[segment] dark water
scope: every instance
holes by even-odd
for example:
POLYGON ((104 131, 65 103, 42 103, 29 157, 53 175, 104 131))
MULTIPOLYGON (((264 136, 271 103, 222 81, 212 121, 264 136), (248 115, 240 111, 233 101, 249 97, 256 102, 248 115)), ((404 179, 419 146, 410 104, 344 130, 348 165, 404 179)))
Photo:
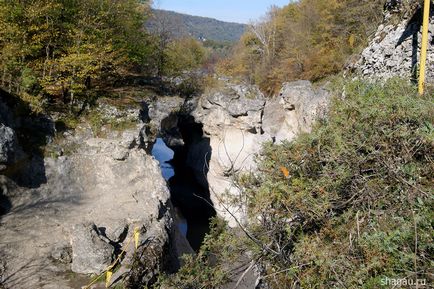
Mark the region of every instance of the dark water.
MULTIPOLYGON (((174 156, 174 152, 167 146, 161 138, 157 138, 157 140, 153 147, 152 151, 152 155, 159 161, 162 174, 166 181, 175 176, 175 171, 173 167, 170 163, 174 156)), ((188 227, 186 219, 183 217, 178 208, 175 208, 178 216, 179 222, 178 226, 181 232, 185 236, 187 236, 188 227)))
POLYGON ((174 153, 170 148, 169 149, 161 138, 157 138, 157 140, 153 147, 152 151, 152 155, 159 161, 163 176, 166 180, 168 180, 175 175, 174 169, 170 163, 168 162, 172 160, 174 156, 174 153))

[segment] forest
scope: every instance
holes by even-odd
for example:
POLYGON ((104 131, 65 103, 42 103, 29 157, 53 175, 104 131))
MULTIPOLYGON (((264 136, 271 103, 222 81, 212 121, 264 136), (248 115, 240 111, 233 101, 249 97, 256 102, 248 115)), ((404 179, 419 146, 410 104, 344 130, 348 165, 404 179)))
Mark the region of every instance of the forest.
POLYGON ((383 0, 302 0, 293 2, 282 8, 272 7, 263 19, 250 25, 248 30, 242 37, 235 49, 233 55, 220 63, 217 69, 222 73, 233 75, 260 86, 263 91, 270 95, 277 92, 280 88, 282 83, 298 79, 305 79, 317 81, 342 70, 367 43, 383 19, 383 0))
POLYGON ((154 15, 149 1, 126 0, 76 1, 55 0, 39 1, 1 1, 0 6, 0 55, 1 87, 20 96, 41 111, 47 102, 60 102, 73 104, 76 99, 87 99, 99 94, 117 80, 133 75, 145 77, 160 77, 177 75, 203 68, 208 73, 228 76, 257 85, 269 96, 275 94, 284 82, 299 79, 318 81, 337 73, 353 61, 372 35, 382 20, 384 1, 380 0, 303 0, 290 3, 282 8, 272 7, 261 20, 251 23, 236 45, 211 39, 203 41, 185 35, 180 37, 174 27, 166 24, 173 22, 171 14, 160 13, 154 15))
POLYGON ((151 12, 149 1, 125 0, 81 0, 75 1, 55 0, 39 1, 0 1, 0 55, 1 87, 10 92, 18 95, 31 104, 34 110, 42 111, 51 103, 60 103, 72 106, 77 102, 81 102, 97 97, 119 80, 132 75, 145 77, 166 76, 174 75, 182 71, 199 67, 204 62, 206 51, 202 44, 193 38, 172 39, 167 31, 151 33, 146 30, 145 23, 151 12))

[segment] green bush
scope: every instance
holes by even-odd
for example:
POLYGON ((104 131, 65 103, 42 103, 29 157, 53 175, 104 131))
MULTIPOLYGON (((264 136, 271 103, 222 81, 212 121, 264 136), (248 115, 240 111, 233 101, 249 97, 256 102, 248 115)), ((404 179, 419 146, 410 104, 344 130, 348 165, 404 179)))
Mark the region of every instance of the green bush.
POLYGON ((303 134, 295 142, 266 146, 262 158, 259 177, 246 190, 251 216, 265 215, 261 222, 252 226, 257 235, 277 253, 266 263, 270 274, 290 266, 296 268, 271 281, 275 288, 281 288, 284 283, 289 288, 298 283, 303 288, 380 288, 382 277, 394 278, 427 279, 432 264, 429 257, 433 254, 432 237, 432 178, 434 170, 434 153, 433 130, 434 107, 432 95, 424 98, 417 95, 414 87, 402 80, 394 79, 383 84, 354 81, 344 85, 344 97, 336 98, 330 110, 328 119, 316 127, 311 134, 303 134))
MULTIPOLYGON (((265 281, 273 288, 389 288, 384 283, 385 278, 425 279, 429 285, 433 266, 433 194, 432 177, 434 173, 434 106, 432 94, 424 97, 418 96, 414 87, 405 81, 394 79, 384 83, 369 83, 361 81, 339 82, 335 89, 337 96, 332 103, 327 120, 318 123, 311 133, 300 135, 293 143, 285 142, 277 145, 267 144, 258 158, 259 168, 255 174, 238 177, 237 182, 243 189, 243 195, 239 200, 246 199, 250 222, 246 227, 252 238, 243 239, 244 252, 249 251, 252 259, 261 260, 265 281)), ((229 247, 217 250, 217 256, 227 252, 229 247)), ((231 244, 231 234, 227 234, 226 244, 231 244)))
POLYGON ((223 263, 223 258, 225 258, 229 248, 228 244, 224 242, 229 239, 227 233, 225 230, 225 224, 221 220, 215 219, 211 225, 212 229, 205 239, 200 251, 196 256, 188 255, 184 255, 183 260, 183 265, 177 273, 172 275, 161 275, 157 283, 154 288, 192 289, 201 288, 207 289, 218 288, 227 281, 228 273, 224 268, 223 263), (224 246, 225 250, 221 251, 224 246), (219 255, 215 254, 220 251, 219 255))

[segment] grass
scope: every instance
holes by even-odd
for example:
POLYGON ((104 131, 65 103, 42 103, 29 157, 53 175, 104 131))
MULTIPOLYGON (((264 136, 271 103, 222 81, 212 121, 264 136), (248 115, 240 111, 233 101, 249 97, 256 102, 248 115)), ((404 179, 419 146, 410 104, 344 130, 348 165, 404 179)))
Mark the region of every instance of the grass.
MULTIPOLYGON (((89 125, 92 131, 94 136, 102 138, 107 137, 108 133, 113 132, 117 132, 119 133, 129 129, 135 128, 139 120, 138 118, 136 119, 128 117, 120 117, 118 118, 107 115, 95 108, 91 108, 80 116, 76 116, 74 113, 63 111, 55 123, 57 133, 54 137, 51 143, 44 147, 44 155, 47 157, 56 158, 62 155, 70 155, 77 151, 80 146, 81 145, 73 141, 65 139, 63 133, 69 130, 75 130, 81 125, 89 125)), ((137 105, 137 102, 132 100, 124 100, 120 102, 117 102, 111 99, 104 100, 111 106, 120 109, 126 109, 137 105)))
POLYGON ((105 137, 108 130, 109 131, 116 131, 120 132, 134 127, 137 123, 137 120, 133 120, 125 118, 109 118, 97 111, 93 111, 88 113, 84 119, 84 121, 90 125, 95 136, 100 137, 105 137))

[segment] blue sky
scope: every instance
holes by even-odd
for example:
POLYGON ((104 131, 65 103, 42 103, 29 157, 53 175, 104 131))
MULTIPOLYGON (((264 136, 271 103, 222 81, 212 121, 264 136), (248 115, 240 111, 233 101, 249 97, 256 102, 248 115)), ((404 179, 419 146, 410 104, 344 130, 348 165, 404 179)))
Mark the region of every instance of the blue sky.
POLYGON ((160 9, 169 10, 194 15, 214 18, 225 21, 243 23, 247 23, 251 20, 255 20, 263 16, 271 5, 283 6, 289 3, 291 0, 154 0, 154 7, 160 9))

